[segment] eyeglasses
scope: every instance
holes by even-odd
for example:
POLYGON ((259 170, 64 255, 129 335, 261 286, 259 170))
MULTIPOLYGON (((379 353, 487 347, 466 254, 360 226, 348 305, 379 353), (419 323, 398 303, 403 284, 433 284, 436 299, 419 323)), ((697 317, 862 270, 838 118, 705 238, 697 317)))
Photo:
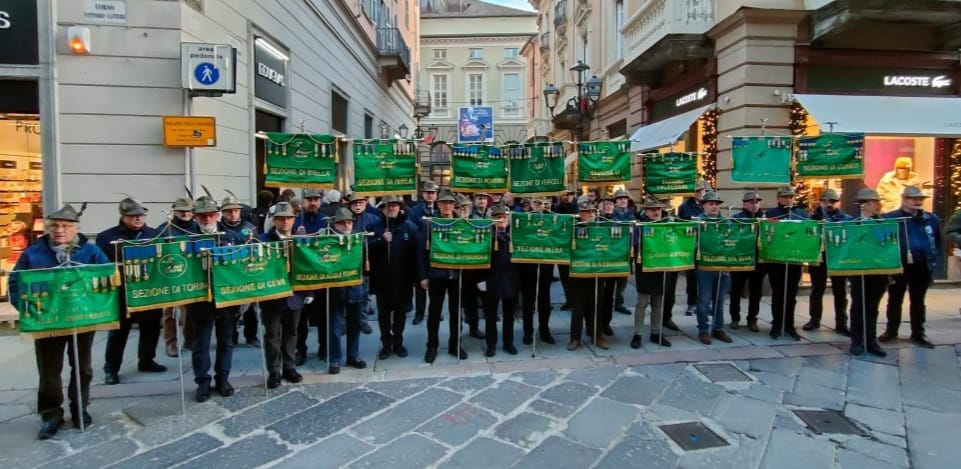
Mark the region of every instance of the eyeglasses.
POLYGON ((54 223, 49 226, 52 231, 67 230, 74 227, 75 225, 71 223, 54 223))

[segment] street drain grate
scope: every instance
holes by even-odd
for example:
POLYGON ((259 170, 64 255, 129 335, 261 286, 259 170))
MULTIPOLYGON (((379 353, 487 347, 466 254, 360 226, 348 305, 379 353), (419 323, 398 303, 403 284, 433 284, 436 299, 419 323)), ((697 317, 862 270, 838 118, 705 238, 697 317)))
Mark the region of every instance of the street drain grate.
POLYGON ((753 381, 751 377, 746 374, 733 364, 729 363, 702 363, 693 365, 698 371, 709 380, 714 383, 723 382, 748 382, 753 381))
POLYGON ((674 424, 662 425, 658 427, 681 447, 684 451, 698 450, 717 447, 729 446, 728 442, 722 438, 708 427, 699 422, 686 422, 674 424))
POLYGON ((847 434, 860 435, 864 433, 848 419, 839 412, 834 410, 794 410, 793 412, 813 431, 818 434, 847 434))

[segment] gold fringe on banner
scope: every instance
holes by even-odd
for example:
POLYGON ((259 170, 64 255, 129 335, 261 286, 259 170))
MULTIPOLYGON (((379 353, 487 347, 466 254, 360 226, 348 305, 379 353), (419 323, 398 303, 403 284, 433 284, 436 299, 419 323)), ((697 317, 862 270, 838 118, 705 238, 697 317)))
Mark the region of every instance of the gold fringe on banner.
POLYGON ((886 268, 884 269, 870 269, 852 270, 836 271, 828 270, 828 276, 851 276, 874 275, 896 275, 904 273, 902 268, 886 268))
POLYGON ((515 264, 539 264, 562 265, 570 265, 570 259, 562 260, 533 259, 514 259, 512 258, 511 262, 515 264))
POLYGON ((431 267, 442 269, 457 269, 470 270, 489 269, 491 264, 474 265, 464 264, 449 264, 437 263, 431 260, 431 267))
POLYGON ((293 292, 310 291, 320 289, 324 289, 342 287, 347 287, 360 285, 364 284, 362 279, 356 279, 358 280, 353 280, 329 283, 320 283, 304 285, 297 285, 293 286, 293 292))
POLYGON ((575 278, 612 278, 627 277, 631 274, 629 272, 609 273, 577 273, 571 272, 568 277, 575 278))
POLYGON ((644 268, 644 265, 642 263, 642 272, 677 272, 689 270, 693 270, 693 266, 686 266, 668 267, 644 268))
POLYGON ((755 270, 755 266, 738 266, 734 267, 722 266, 700 266, 695 269, 697 270, 715 272, 720 272, 751 271, 755 270))
POLYGON ((106 331, 120 329, 120 322, 110 322, 106 323, 76 328, 60 329, 47 331, 29 332, 21 333, 21 338, 26 339, 34 339, 32 340, 54 337, 70 336, 75 333, 80 334, 93 331, 106 331))
POLYGON ((356 191, 354 195, 365 197, 375 197, 391 195, 396 195, 401 196, 406 195, 410 195, 416 192, 415 190, 391 190, 387 191, 356 191))
POLYGON ((131 315, 131 313, 146 311, 157 309, 182 306, 200 302, 209 301, 209 298, 200 297, 200 298, 189 299, 164 302, 148 305, 133 307, 128 307, 126 312, 128 319, 131 315))
POLYGON ((239 305, 261 301, 266 301, 276 299, 284 298, 292 296, 292 292, 283 292, 269 295, 265 295, 223 302, 215 302, 216 308, 221 308, 239 305))
POLYGON ((278 188, 294 187, 318 189, 326 190, 335 188, 334 183, 321 183, 299 182, 294 181, 284 182, 266 181, 264 184, 265 187, 278 188))

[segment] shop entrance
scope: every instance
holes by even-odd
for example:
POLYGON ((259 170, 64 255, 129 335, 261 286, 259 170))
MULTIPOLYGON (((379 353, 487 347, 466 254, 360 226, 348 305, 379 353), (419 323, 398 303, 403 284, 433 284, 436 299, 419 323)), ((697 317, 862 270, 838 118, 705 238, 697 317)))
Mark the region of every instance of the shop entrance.
MULTIPOLYGON (((283 132, 283 127, 284 119, 276 115, 259 110, 255 111, 255 128, 256 132, 283 132)), ((256 141, 256 166, 257 176, 256 183, 257 193, 265 189, 273 192, 275 200, 279 193, 279 188, 265 188, 265 172, 264 174, 266 146, 261 138, 256 141)))

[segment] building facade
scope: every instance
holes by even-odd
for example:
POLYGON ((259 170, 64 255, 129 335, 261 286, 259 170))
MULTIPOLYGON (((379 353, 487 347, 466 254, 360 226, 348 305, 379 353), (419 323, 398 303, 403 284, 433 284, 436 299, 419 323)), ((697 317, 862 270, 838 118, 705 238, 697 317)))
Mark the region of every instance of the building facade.
POLYGON ((427 92, 430 110, 417 124, 428 136, 427 144, 421 147, 420 165, 422 179, 431 179, 446 187, 450 182, 450 147, 452 143, 485 141, 497 144, 525 141, 529 136, 528 113, 533 97, 528 86, 529 60, 520 52, 537 31, 535 13, 475 0, 469 2, 453 0, 421 0, 419 90, 427 92))

